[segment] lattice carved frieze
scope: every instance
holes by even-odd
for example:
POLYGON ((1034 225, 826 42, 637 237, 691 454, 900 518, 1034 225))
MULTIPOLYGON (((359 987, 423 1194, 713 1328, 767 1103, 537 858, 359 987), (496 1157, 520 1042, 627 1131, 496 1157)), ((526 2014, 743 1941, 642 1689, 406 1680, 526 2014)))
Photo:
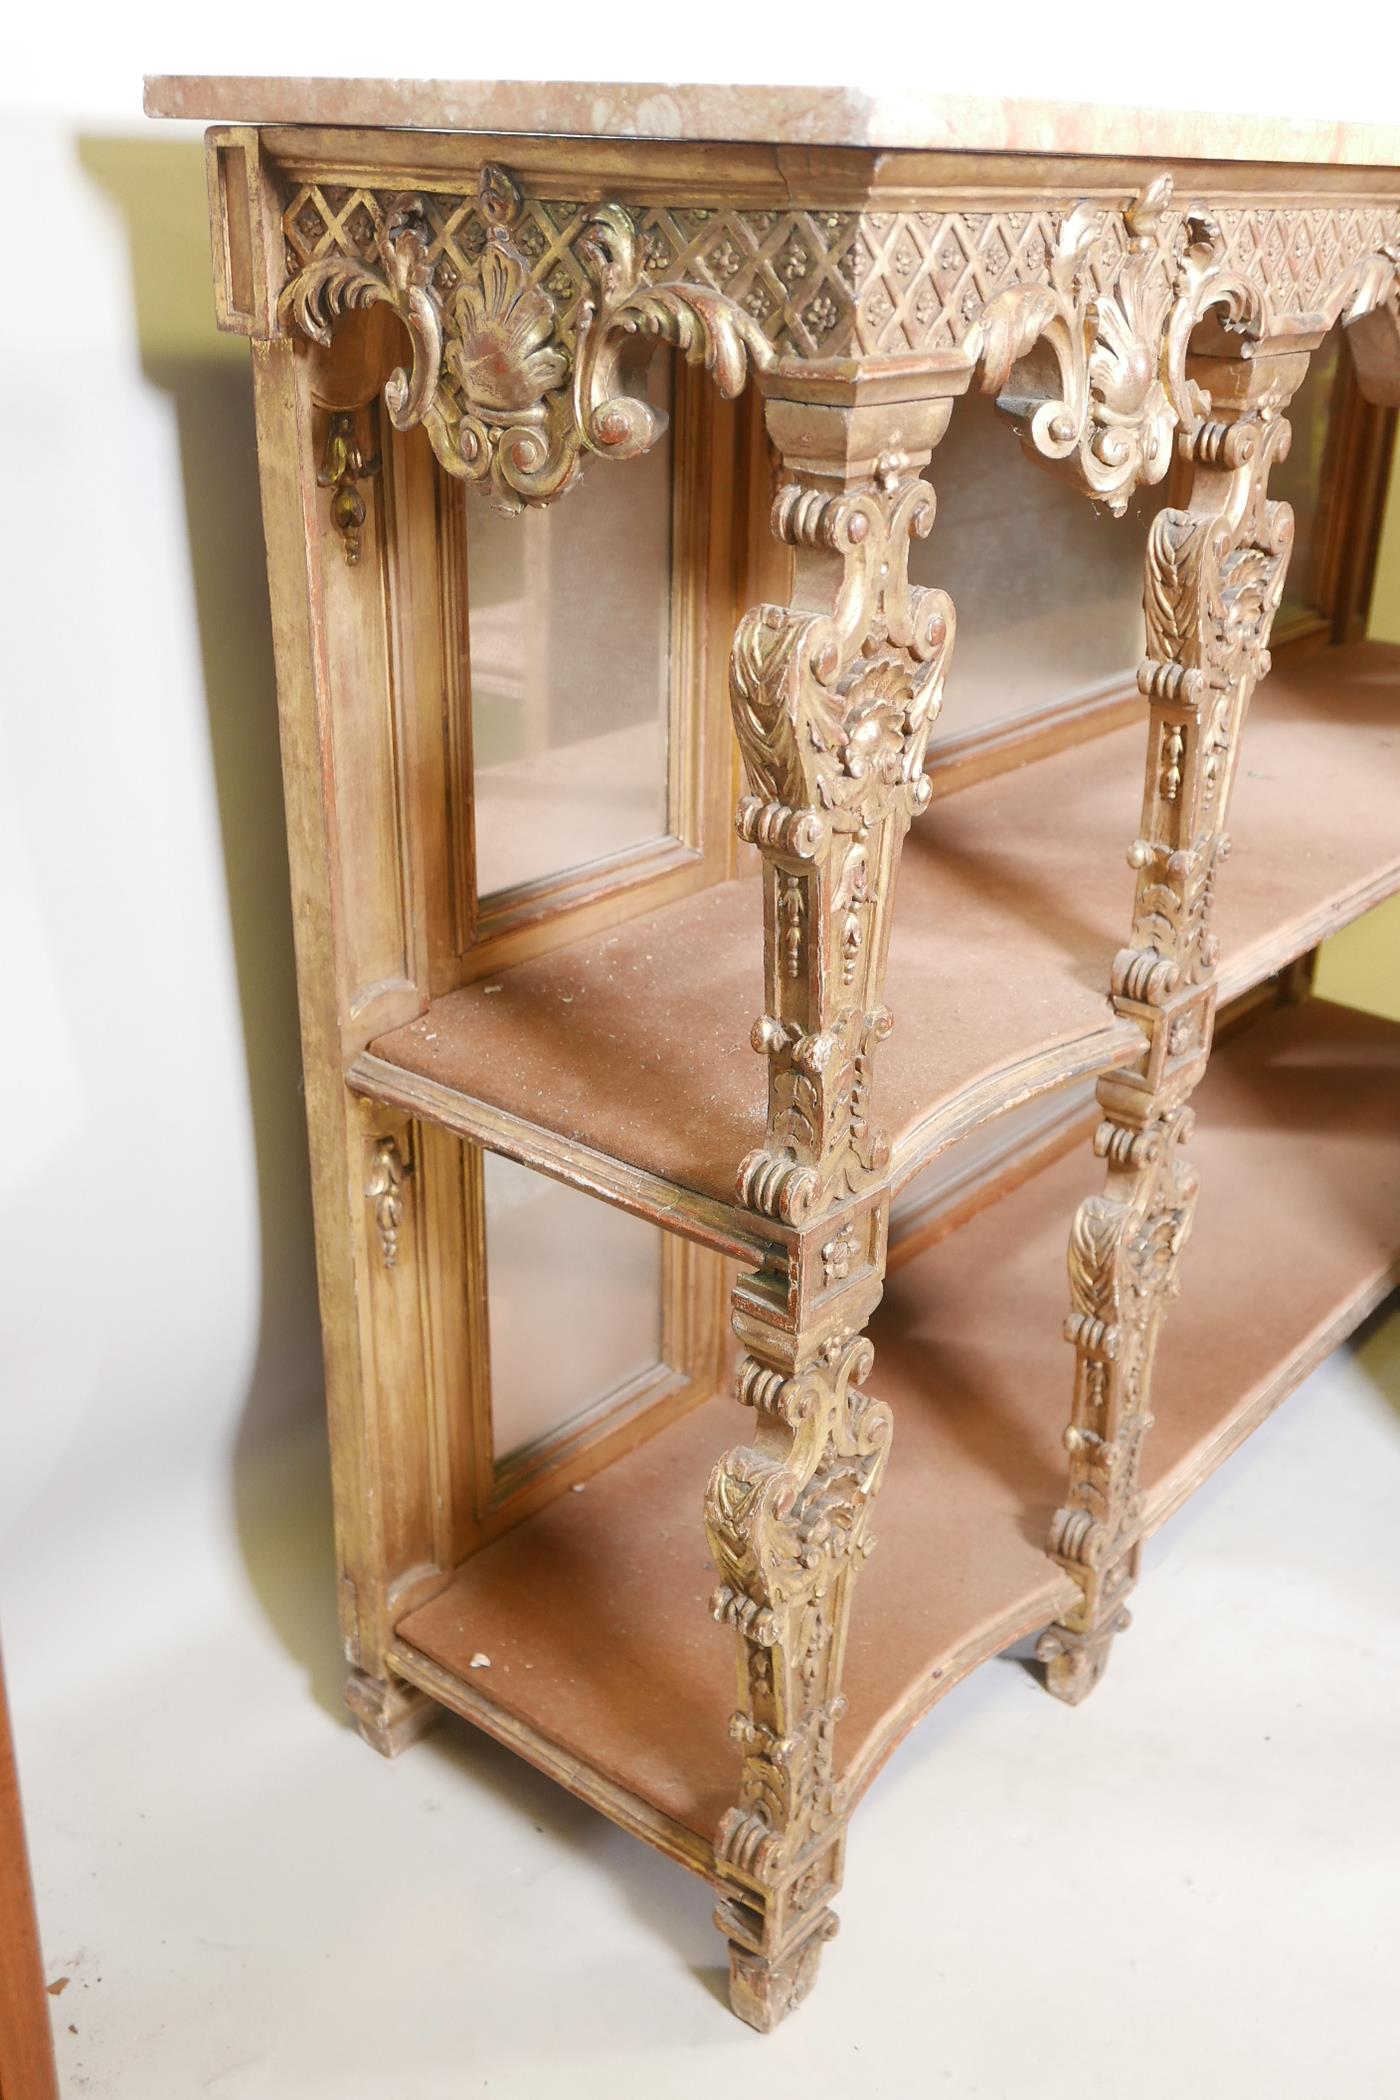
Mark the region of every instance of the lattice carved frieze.
MULTIPOLYGON (((1132 247, 1126 212, 1065 201, 1003 210, 834 210, 628 205, 625 209, 649 280, 689 282, 726 295, 756 322, 777 352, 803 357, 958 349, 993 298, 1018 285, 1048 285, 1065 224, 1074 213, 1098 235, 1086 268, 1096 296, 1109 292, 1132 247)), ((1275 316, 1336 310, 1339 289, 1364 260, 1400 252, 1400 204, 1213 207, 1222 271, 1250 288, 1275 316)), ((288 278, 335 253, 375 265, 384 226, 401 200, 399 194, 326 178, 289 189, 281 225, 288 278)), ((560 337, 572 339, 591 281, 576 248, 596 207, 575 201, 525 197, 518 240, 533 283, 545 290, 557 308, 560 337)), ((421 186, 413 191, 427 228, 434 289, 444 299, 478 267, 490 224, 472 193, 421 186)), ((1165 230, 1170 241, 1186 212, 1178 208, 1165 230)))
MULTIPOLYGON (((996 211, 839 211, 598 204, 524 196, 502 169, 487 165, 474 195, 424 186, 407 197, 327 180, 295 187, 282 218, 289 281, 280 306, 285 322, 323 340, 345 307, 386 302, 402 316, 414 349, 413 371, 396 374, 385 396, 395 424, 424 423, 445 466, 484 485, 504 509, 550 500, 573 482, 587 451, 627 458, 655 441, 665 418, 646 402, 642 369, 662 341, 709 368, 726 394, 781 360, 944 353, 965 359, 1019 428, 1030 452, 1075 477, 1093 498, 1121 511, 1137 485, 1165 474, 1174 431, 1205 420, 1210 408, 1186 378, 1186 345, 1202 314, 1215 307, 1228 325, 1251 333, 1366 316, 1394 302, 1400 209, 1381 205, 1212 209, 1177 198, 1165 174, 1120 208, 1085 202, 996 211)), ((1391 355, 1384 330, 1375 359, 1391 355)))

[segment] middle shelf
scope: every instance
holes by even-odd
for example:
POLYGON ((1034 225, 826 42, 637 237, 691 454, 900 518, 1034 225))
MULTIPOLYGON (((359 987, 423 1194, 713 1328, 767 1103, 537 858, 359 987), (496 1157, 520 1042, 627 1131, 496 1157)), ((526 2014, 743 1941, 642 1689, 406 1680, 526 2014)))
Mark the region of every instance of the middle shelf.
MULTIPOLYGON (((765 1072, 748 1039, 762 1002, 760 901, 756 876, 733 880, 435 1000, 421 1017, 380 1038, 349 1069, 351 1087, 741 1256, 754 1245, 754 1220, 733 1200, 736 1166, 763 1134, 765 1072)), ((986 1119, 1066 1081, 1132 1057, 1141 1042, 1135 1026, 1114 1017, 1106 996, 1110 962, 1131 927, 1132 878, 1125 861, 1140 809, 1145 727, 1142 721, 941 798, 912 828, 900 874, 885 996, 896 1023, 877 1063, 877 1114, 893 1138, 896 1187, 986 1119)), ((1222 1001, 1262 980, 1400 886, 1400 646, 1367 643, 1287 650, 1253 702, 1230 821, 1237 846, 1221 873, 1216 911, 1222 1001)))

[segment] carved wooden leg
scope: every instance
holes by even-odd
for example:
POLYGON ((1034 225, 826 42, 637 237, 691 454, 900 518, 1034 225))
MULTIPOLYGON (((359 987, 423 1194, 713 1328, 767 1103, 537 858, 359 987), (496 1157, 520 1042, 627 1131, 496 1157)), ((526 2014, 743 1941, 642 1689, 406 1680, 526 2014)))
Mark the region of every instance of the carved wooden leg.
POLYGON ((738 1392, 757 1417, 753 1440, 722 1458, 707 1491, 707 1526, 719 1579, 712 1609, 737 1633, 739 1706, 732 1729, 744 1756, 739 1796, 717 1833, 718 1924, 730 1942, 733 2009, 765 2031, 804 1996, 836 1920, 829 1903, 840 1885, 846 1806, 834 1759, 847 1615, 892 1430, 889 1411, 860 1390, 874 1355, 862 1332, 882 1293, 887 1239, 889 1144, 871 1120, 871 1057, 891 1024, 881 999, 897 858, 911 817, 929 798, 922 760, 953 636, 952 608, 944 593, 910 588, 908 540, 932 524, 933 492, 919 477, 952 407, 923 374, 900 385, 771 385, 766 415, 784 465, 773 528, 794 551, 793 609, 761 606, 740 623, 730 685, 750 793, 739 807, 739 832, 764 855, 766 1010, 753 1035, 770 1068, 766 1141, 740 1167, 740 1195, 771 1224, 772 1260, 735 1290, 734 1323, 744 1347, 738 1392))
POLYGON ((442 1708, 425 1694, 395 1678, 379 1679, 353 1669, 346 1679, 345 1700, 361 1738, 384 1757, 392 1759, 430 1729, 441 1716, 442 1708))
POLYGON ((1049 1550, 1078 1581, 1082 1601, 1039 1644, 1050 1690, 1070 1704, 1085 1698, 1102 1674, 1138 1573, 1142 1527, 1139 1474, 1158 1331, 1177 1284, 1177 1263, 1192 1220, 1197 1180, 1180 1152, 1195 1119, 1187 1103, 1209 1059, 1215 1003, 1215 943, 1210 927, 1214 873, 1229 849, 1223 828, 1243 724, 1254 685, 1267 670, 1269 630, 1281 596, 1293 531, 1291 510, 1266 498, 1269 469, 1288 449, 1289 427, 1282 414, 1306 367, 1312 337, 1260 343, 1252 354, 1193 359, 1194 377, 1210 390, 1212 417, 1178 440, 1192 473, 1188 506, 1159 512, 1149 539, 1145 601, 1148 649, 1138 680, 1151 712, 1142 831, 1129 856, 1138 876, 1132 945, 1116 956, 1112 977, 1113 1005, 1141 1027, 1145 1046, 1135 1064, 1100 1081, 1096 1151, 1108 1164, 1106 1189, 1082 1203, 1071 1233, 1069 1338, 1076 1350, 1068 1497, 1054 1518, 1049 1550))

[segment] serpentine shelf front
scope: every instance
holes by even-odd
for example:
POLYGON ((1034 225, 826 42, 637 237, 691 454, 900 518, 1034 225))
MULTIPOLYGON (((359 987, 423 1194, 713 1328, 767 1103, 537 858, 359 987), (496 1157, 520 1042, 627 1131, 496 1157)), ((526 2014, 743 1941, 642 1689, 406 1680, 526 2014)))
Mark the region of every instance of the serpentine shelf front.
MULTIPOLYGON (((746 877, 716 887, 435 1000, 421 1017, 378 1039, 347 1074, 352 1089, 450 1129, 742 1258, 762 1243, 762 1222, 734 1202, 735 1168, 763 1132, 764 1068, 747 1043, 761 999, 758 881, 746 877)), ((940 798, 914 825, 904 855, 886 988, 896 1028, 877 1059, 877 1114, 894 1139, 897 1186, 989 1118, 1075 1078, 1130 1059, 1141 1041, 1134 1026, 1112 1015, 1106 995, 1111 958, 1128 936, 1133 885, 1127 863, 1104 854, 1104 838, 1133 839, 1140 806, 1144 726, 1140 722, 940 798)), ((1237 846, 1222 872, 1217 908, 1223 1000, 1261 981, 1400 886, 1400 647, 1368 643, 1286 651, 1255 699, 1231 816, 1237 846)))
MULTIPOLYGON (((894 1409, 894 1444, 880 1504, 879 1543, 862 1577, 845 1670, 849 1709, 837 1739, 843 1767, 862 1788, 920 1715, 981 1661, 1053 1619, 1077 1593, 1042 1545, 1063 1484, 1072 1359, 1063 1342, 1065 1219, 1097 1179, 1082 1151, 1061 1160, 893 1275, 874 1325, 874 1390, 894 1409)), ((710 1870, 710 1839, 733 1794, 726 1723, 736 1697, 731 1643, 706 1613, 713 1581, 700 1514, 705 1481, 716 1457, 750 1432, 752 1418, 721 1396, 478 1553, 444 1592, 400 1622, 394 1660, 400 1673, 536 1762, 579 1795, 700 1872, 710 1870)), ((1200 1126, 1192 1147, 1204 1193, 1157 1374, 1144 1475, 1148 1528, 1158 1525, 1387 1292, 1400 1254, 1400 1027, 1321 1002, 1272 1011, 1220 1045, 1199 1095, 1200 1126)))

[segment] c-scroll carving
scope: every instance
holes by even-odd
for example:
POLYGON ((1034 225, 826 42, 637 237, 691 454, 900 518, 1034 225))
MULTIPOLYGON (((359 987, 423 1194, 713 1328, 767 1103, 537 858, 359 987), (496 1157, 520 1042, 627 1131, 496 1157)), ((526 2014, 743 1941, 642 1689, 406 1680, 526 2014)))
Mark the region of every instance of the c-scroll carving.
POLYGON ((529 259, 518 243, 521 195, 506 171, 489 164, 482 169, 476 203, 484 237, 475 267, 444 294, 435 286, 430 227, 419 200, 396 199, 377 234, 377 265, 339 251, 313 259, 287 284, 278 306, 282 320, 323 345, 346 310, 386 303, 400 318, 412 343, 412 371, 395 370, 384 390, 391 421, 400 431, 422 424, 443 467, 460 478, 482 484, 497 507, 509 512, 551 500, 575 482, 585 450, 627 459, 652 447, 666 427, 666 416, 643 397, 645 364, 663 342, 707 369, 726 398, 741 391, 751 369, 770 370, 776 355, 757 322, 717 290, 678 282, 651 283, 642 265, 633 222, 623 206, 606 202, 591 213, 573 247, 591 287, 567 333, 550 290, 533 280, 529 259))
POLYGON ((1253 342, 1292 332, 1324 331, 1340 316, 1346 323, 1364 392, 1382 402, 1400 398, 1400 306, 1397 302, 1397 250, 1387 243, 1316 287, 1317 311, 1294 308, 1298 288, 1286 268, 1259 280, 1233 251, 1219 215, 1200 202, 1176 205, 1172 177, 1163 172, 1119 213, 1081 202, 1062 219, 1046 265, 1048 283, 1019 283, 995 293, 969 328, 962 347, 975 360, 978 382, 1017 427, 1028 454, 1067 475, 1094 500, 1121 514, 1139 487, 1159 482, 1167 472, 1177 431, 1189 439, 1213 416, 1210 393, 1189 372, 1192 339, 1208 315, 1221 332, 1253 342))
POLYGON ((1017 425, 1031 457, 1065 469, 1091 497, 1121 515, 1138 486, 1160 482, 1169 468, 1175 431, 1194 429, 1209 411, 1209 400, 1187 375, 1187 351, 1192 331, 1212 308, 1230 330, 1257 332, 1264 314, 1257 290, 1228 271, 1221 226, 1201 203, 1173 208, 1173 179, 1164 172, 1118 215, 1081 203, 1063 219, 1048 266, 1049 284, 1015 286, 989 301, 967 345, 977 358, 979 383, 1017 425), (1110 243, 1119 261, 1110 267, 1102 259, 1110 243))

